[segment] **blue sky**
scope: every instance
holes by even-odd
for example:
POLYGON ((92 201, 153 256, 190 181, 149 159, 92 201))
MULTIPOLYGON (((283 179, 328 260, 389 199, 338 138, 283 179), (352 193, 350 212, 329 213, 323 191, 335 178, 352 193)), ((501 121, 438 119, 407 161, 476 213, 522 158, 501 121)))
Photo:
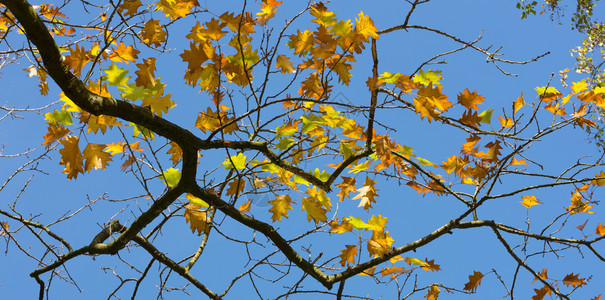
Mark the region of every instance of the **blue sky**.
MULTIPOLYGON (((468 49, 446 57, 447 64, 434 65, 423 68, 443 71, 443 91, 453 100, 456 94, 466 88, 486 97, 484 108, 495 108, 493 126, 499 128, 495 117, 523 92, 528 102, 537 96, 534 87, 546 85, 553 72, 553 86, 560 87, 558 71, 574 66, 569 50, 581 42, 582 36, 570 30, 565 17, 560 27, 547 16, 534 16, 522 21, 513 1, 434 0, 418 7, 410 20, 410 24, 430 26, 471 42, 481 34, 480 47, 501 48, 505 59, 526 60, 549 51, 549 55, 529 65, 500 65, 505 70, 519 75, 515 77, 505 75, 486 61, 484 54, 468 49)), ((112 200, 137 196, 142 192, 139 184, 132 176, 118 172, 117 161, 107 172, 95 171, 68 182, 62 173, 58 153, 52 151, 48 159, 41 162, 38 168, 48 173, 23 172, 1 192, 0 204, 5 210, 31 175, 35 176, 18 202, 18 208, 26 215, 44 213, 36 219, 41 223, 49 222, 103 195, 112 200)), ((419 286, 441 282, 461 290, 474 270, 487 274, 477 292, 467 299, 504 298, 506 292, 490 269, 495 268, 509 285, 516 266, 488 229, 475 229, 455 232, 407 256, 432 259, 444 269, 438 273, 417 272, 419 286)), ((417 239, 441 226, 463 209, 450 198, 430 195, 423 197, 408 187, 381 180, 378 185, 380 198, 372 213, 390 217, 388 227, 398 246, 417 239)), ((437 54, 460 47, 455 42, 431 33, 412 29, 386 34, 377 42, 380 59, 379 72, 411 73, 425 60, 437 54)), ((380 111, 377 118, 398 126, 399 132, 389 134, 400 143, 412 147, 417 155, 437 163, 456 153, 467 136, 423 121, 410 112, 380 111)), ((116 257, 80 257, 68 263, 68 270, 84 292, 55 278, 51 285, 50 299, 106 298, 119 283, 106 267, 134 276, 116 257)), ((546 204, 527 210, 513 197, 487 205, 479 212, 479 217, 525 228, 526 219, 531 218, 531 229, 543 227, 569 203, 569 188, 553 189, 540 192, 539 198, 546 204)), ((123 224, 133 220, 148 201, 139 199, 119 202, 99 200, 91 211, 87 209, 69 221, 53 227, 76 247, 87 245, 104 223, 116 215, 123 224)), ((232 277, 240 273, 246 261, 245 248, 231 243, 214 231, 208 246, 192 273, 215 292, 221 292, 232 277)), ((182 75, 186 67, 177 56, 181 50, 159 57, 157 76, 161 77, 177 106, 166 118, 199 134, 193 126, 196 111, 207 96, 183 84, 182 75)), ((560 136, 537 143, 530 154, 545 164, 547 170, 556 173, 581 155, 598 155, 596 145, 588 143, 583 130, 566 130, 560 136)), ((41 97, 36 90, 37 81, 26 77, 27 60, 2 69, 0 104, 10 107, 40 107, 58 99, 58 89, 51 83, 50 97, 41 97)), ((8 254, 0 256, 0 266, 10 272, 0 272, 0 299, 34 299, 39 286, 28 275, 37 265, 22 254, 10 243, 8 254)), ((0 122, 0 140, 4 155, 19 153, 35 147, 34 156, 41 153, 45 124, 42 114, 24 113, 24 119, 6 118, 0 122)), ((532 258, 527 261, 538 270, 548 267, 550 276, 563 278, 567 273, 594 274, 591 285, 574 295, 579 299, 588 299, 604 292, 597 287, 605 278, 593 255, 586 253, 583 260, 577 252, 569 251, 564 259, 532 258)), ((337 1, 326 5, 342 19, 353 19, 361 11, 370 16, 379 30, 401 24, 409 7, 405 1, 337 1)), ((182 217, 163 228, 159 249, 177 259, 192 253, 201 240, 192 234, 182 217)), ((371 61, 368 52, 358 58, 351 86, 333 88, 355 104, 367 104, 370 96, 365 83, 370 71, 371 61)), ((304 254, 302 247, 310 249, 314 257, 321 251, 325 258, 337 256, 344 245, 356 242, 354 237, 323 234, 295 244, 294 248, 304 254)), ((344 293, 392 300, 396 295, 396 285, 375 285, 371 278, 357 276, 347 281, 344 293)), ((292 217, 281 224, 274 224, 290 239, 310 227, 297 202, 292 217)), ((221 233, 231 237, 246 240, 252 238, 252 233, 241 225, 219 215, 221 233)), ((521 299, 528 299, 541 284, 529 285, 533 277, 521 269, 514 294, 521 299)), ((152 267, 152 275, 143 282, 138 299, 147 299, 157 296, 158 271, 157 264, 152 267)), ((148 255, 136 247, 123 252, 119 255, 142 271, 149 260, 148 255)), ((302 3, 285 3, 271 24, 277 28, 303 7, 302 3)), ((183 47, 188 21, 182 21, 171 30, 170 47, 183 47)), ((249 280, 241 279, 226 299, 241 299, 254 293, 249 280)), ((0 178, 5 179, 26 159, 1 159, 0 178)), ((255 281, 269 299, 282 292, 281 283, 274 285, 255 281)), ((570 218, 569 235, 578 238, 582 235, 573 227, 584 222, 589 216, 580 214, 570 218)), ((355 202, 341 203, 339 218, 360 212, 355 202)), ((251 208, 255 216, 270 221, 266 206, 261 202, 251 208)), ((35 253, 41 249, 33 238, 24 234, 23 245, 35 253)), ((512 178, 497 189, 506 190, 527 183, 512 178)), ((316 26, 303 16, 290 30, 316 26)), ((596 208, 587 228, 597 226, 602 209, 596 208)), ((166 299, 187 299, 187 294, 176 291, 166 294, 166 299)), ((208 3, 210 10, 220 15, 225 9, 222 4, 208 3)), ((202 163, 216 163, 222 153, 205 156, 202 163)), ((324 290, 322 286, 308 279, 304 288, 324 290)), ((157 180, 150 188, 159 196, 164 186, 157 180)), ((169 286, 180 286, 184 282, 172 274, 169 286)), ((254 246, 253 250, 259 253, 272 252, 274 248, 254 246)), ((240 12, 241 4, 234 1, 227 4, 232 11, 240 12)), ((120 295, 128 299, 133 284, 129 283, 120 295)), ((442 293, 440 299, 457 299, 462 296, 442 293)), ((196 297, 205 297, 191 286, 187 291, 196 297)), ((98 135, 95 142, 110 141, 110 137, 98 135)), ((248 3, 250 11, 258 10, 258 3, 248 3)), ((290 279, 295 281, 301 273, 293 270, 290 279)), ((308 299, 309 294, 299 294, 292 299, 308 299)), ((256 236, 258 242, 268 244, 264 237, 256 236)), ((426 292, 419 292, 412 299, 422 298, 426 292)), ((198 20, 206 21, 207 15, 201 14, 198 20)), ((273 271, 265 269, 267 275, 276 276, 273 271)), ((510 243, 516 245, 519 239, 512 238, 510 243)), ((570 79, 581 78, 571 72, 570 79)), ((362 183, 364 176, 358 176, 357 181, 362 183)))

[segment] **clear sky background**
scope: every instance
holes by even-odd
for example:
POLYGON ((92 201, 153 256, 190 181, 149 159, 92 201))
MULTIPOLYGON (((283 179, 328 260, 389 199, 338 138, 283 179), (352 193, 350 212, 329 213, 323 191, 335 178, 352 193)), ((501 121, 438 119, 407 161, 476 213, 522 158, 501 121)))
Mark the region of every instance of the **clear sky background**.
MULTIPOLYGON (((535 86, 545 86, 553 72, 552 86, 560 87, 558 72, 575 64, 569 49, 581 43, 582 35, 570 30, 568 16, 562 16, 560 27, 547 16, 532 16, 522 21, 514 0, 492 1, 470 0, 434 0, 418 7, 409 24, 423 25, 444 31, 466 41, 471 41, 482 35, 478 46, 497 48, 501 46, 504 58, 523 61, 550 51, 549 55, 529 65, 501 65, 503 69, 520 76, 506 76, 486 61, 484 54, 469 49, 444 57, 448 64, 432 65, 423 69, 442 70, 444 92, 451 100, 466 88, 486 97, 483 109, 494 108, 493 127, 500 128, 496 116, 523 92, 528 102, 536 98, 535 86)), ((43 213, 36 221, 46 223, 101 196, 114 200, 140 195, 140 186, 132 176, 120 173, 117 161, 106 171, 95 171, 68 182, 59 164, 60 156, 54 151, 37 167, 46 172, 27 172, 19 174, 0 194, 0 204, 5 210, 31 175, 33 179, 17 203, 21 211, 35 215, 43 213)), ((434 273, 418 272, 419 286, 441 282, 461 290, 474 270, 487 274, 476 294, 466 299, 488 299, 505 297, 506 292, 490 269, 495 268, 509 285, 517 265, 487 228, 455 232, 407 256, 432 259, 444 270, 434 273)), ((452 211, 461 212, 463 208, 451 199, 429 195, 423 197, 410 188, 381 180, 378 185, 380 198, 372 213, 389 217, 388 229, 399 247, 434 230, 453 218, 452 211)), ((380 61, 379 72, 410 74, 424 61, 440 53, 458 48, 459 44, 432 33, 412 29, 382 35, 378 43, 380 61)), ((408 112, 379 112, 377 118, 406 129, 389 134, 400 143, 412 147, 417 155, 437 163, 456 153, 467 136, 429 123, 408 112)), ((51 299, 105 299, 119 282, 106 267, 129 273, 115 257, 101 256, 95 258, 81 257, 68 262, 69 273, 84 292, 55 278, 51 284, 51 299)), ((527 218, 531 219, 531 229, 542 227, 569 204, 570 188, 542 191, 538 196, 546 204, 526 210, 515 197, 487 205, 478 212, 481 219, 492 219, 523 228, 527 218)), ((167 119, 200 134, 193 126, 196 115, 190 113, 208 105, 208 97, 185 85, 182 79, 186 66, 178 56, 183 50, 159 57, 157 75, 167 84, 166 91, 178 105, 167 115, 167 119)), ((98 200, 93 210, 87 210, 54 228, 76 247, 87 245, 104 223, 117 214, 123 224, 133 220, 139 212, 137 205, 146 208, 149 202, 115 202, 98 200)), ((220 235, 213 233, 203 256, 193 270, 193 274, 210 289, 220 292, 247 260, 242 246, 235 246, 220 235)), ((1 70, 0 87, 0 104, 10 107, 40 107, 59 99, 57 87, 52 83, 49 97, 39 96, 36 80, 27 78, 28 61, 22 60, 1 70)), ((36 268, 36 263, 18 251, 11 241, 6 254, 3 241, 0 262, 0 299, 35 299, 39 285, 27 275, 36 268)), ((563 169, 581 155, 598 155, 598 149, 587 141, 587 135, 578 128, 563 131, 559 137, 536 145, 530 153, 554 173, 563 169)), ((558 260, 551 256, 529 259, 528 263, 538 270, 549 268, 549 275, 562 279, 567 273, 594 274, 590 286, 575 294, 574 299, 588 299, 605 292, 599 283, 605 282, 603 266, 588 252, 583 260, 578 252, 569 251, 564 259, 558 260)), ((29 157, 43 153, 42 138, 46 131, 43 114, 24 113, 24 119, 8 118, 0 121, 0 142, 5 156, 36 148, 29 157)), ((379 30, 401 24, 409 8, 405 1, 336 1, 326 5, 342 19, 353 19, 361 11, 370 16, 379 30)), ((158 248, 176 260, 191 253, 200 244, 200 238, 190 232, 188 224, 181 218, 166 225, 158 248)), ((371 60, 368 52, 357 58, 352 85, 346 87, 334 86, 334 96, 339 93, 352 103, 362 105, 370 102, 365 82, 370 73, 371 60)), ((397 295, 395 285, 375 285, 369 277, 356 276, 346 282, 345 293, 393 300, 397 295)), ((354 243, 353 238, 326 234, 295 245, 296 251, 308 246, 315 257, 320 251, 327 257, 337 256, 344 245, 354 243)), ((311 228, 301 213, 299 203, 290 219, 277 225, 289 239, 303 228, 311 228)), ((533 277, 521 269, 515 292, 518 299, 529 299, 542 284, 529 285, 533 277)), ((222 233, 235 238, 251 239, 250 231, 230 220, 220 217, 222 233)), ((157 294, 158 272, 155 264, 152 275, 143 282, 137 299, 153 299, 157 294)), ((123 251, 119 254, 142 271, 149 260, 148 254, 137 247, 123 251)), ((283 4, 278 15, 269 23, 278 28, 288 18, 305 7, 303 2, 283 4)), ((168 47, 182 47, 191 24, 183 21, 172 29, 168 47)), ((245 299, 253 296, 249 280, 240 280, 226 299, 245 299)), ((5 180, 26 158, 13 159, 0 158, 0 179, 5 180)), ((209 0, 209 10, 220 15, 224 10, 242 11, 239 0, 219 4, 209 0)), ((269 221, 266 199, 255 199, 252 215, 269 221)), ((272 298, 281 293, 281 283, 273 285, 257 281, 266 298, 272 298)), ((360 212, 356 203, 342 203, 340 217, 360 212)), ((289 31, 316 26, 305 17, 298 20, 289 31)), ((24 240, 22 246, 36 253, 41 249, 33 239, 24 240)), ((497 189, 506 190, 527 183, 512 179, 497 189)), ((590 216, 578 213, 569 220, 576 226, 581 224, 590 216)), ((166 299, 188 299, 187 294, 177 291, 166 294, 166 299)), ((299 294, 291 299, 320 299, 321 295, 299 294)), ((309 279, 304 288, 325 290, 318 284, 309 279)), ((458 299, 463 296, 442 292, 439 299, 458 299)), ((180 286, 184 282, 172 274, 169 286, 180 286)), ((202 293, 192 287, 186 290, 195 297, 204 298, 202 293)), ((128 282, 129 287, 119 294, 128 299, 133 284, 128 282)), ((164 187, 158 180, 152 188, 158 195, 164 187)), ((99 135, 97 142, 114 142, 109 137, 99 135)), ((258 3, 248 3, 250 11, 258 11, 258 3)), ((582 232, 569 230, 571 237, 580 238, 582 232)), ((596 226, 600 220, 592 218, 587 226, 596 226)), ((270 252, 274 249, 255 247, 257 251, 270 252)), ((422 291, 413 297, 417 300, 427 293, 422 291)), ((207 22, 207 15, 202 14, 198 21, 207 22)), ((203 158, 210 162, 218 158, 211 156, 203 158)), ((257 236, 258 242, 267 243, 265 238, 257 236)), ((581 78, 570 72, 570 80, 581 78)), ((597 216, 603 208, 594 207, 597 216)))

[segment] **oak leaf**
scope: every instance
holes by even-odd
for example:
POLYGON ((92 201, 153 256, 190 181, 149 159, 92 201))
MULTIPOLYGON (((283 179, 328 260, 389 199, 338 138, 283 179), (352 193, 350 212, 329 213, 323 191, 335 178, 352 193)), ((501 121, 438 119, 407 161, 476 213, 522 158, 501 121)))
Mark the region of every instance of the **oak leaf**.
POLYGON ((99 169, 99 168, 104 170, 109 163, 109 161, 112 161, 111 154, 102 150, 106 149, 106 145, 102 144, 97 144, 89 143, 85 148, 82 154, 85 160, 84 169, 87 172, 91 172, 92 168, 99 169))
POLYGON ((159 20, 149 19, 145 24, 141 34, 142 42, 149 46, 160 47, 166 40, 167 33, 164 31, 163 26, 159 24, 159 20))
POLYGON ((156 3, 157 9, 162 11, 171 19, 176 19, 181 17, 185 17, 188 13, 189 14, 194 6, 199 6, 198 0, 161 0, 156 3))
POLYGON ((138 86, 147 87, 147 88, 155 86, 155 82, 154 80, 156 67, 155 64, 155 58, 143 59, 143 64, 138 64, 136 65, 138 69, 135 73, 137 76, 135 83, 138 86))
POLYGON ((115 62, 124 62, 129 65, 129 62, 133 62, 138 58, 138 54, 141 52, 135 49, 134 49, 132 45, 128 46, 127 46, 122 42, 120 42, 117 48, 112 48, 113 52, 109 55, 109 59, 115 62))
POLYGON ((190 223, 190 228, 193 233, 198 232, 198 235, 201 235, 203 233, 208 233, 210 229, 210 224, 211 226, 210 220, 207 216, 205 210, 200 210, 201 206, 196 204, 189 204, 185 206, 185 211, 184 213, 187 223, 190 223))
POLYGON ((345 267, 343 266, 350 264, 348 263, 354 264, 355 262, 355 257, 357 254, 357 246, 355 245, 345 245, 346 249, 339 251, 343 254, 337 256, 341 258, 340 262, 341 266, 345 267))
POLYGON ((326 222, 327 220, 326 215, 327 211, 322 205, 319 201, 312 197, 302 197, 302 210, 305 210, 307 213, 307 220, 309 221, 313 220, 317 224, 320 222, 326 222))
POLYGON ((83 158, 78 145, 79 141, 78 137, 69 135, 63 139, 58 142, 64 146, 64 148, 59 150, 59 152, 62 156, 60 162, 60 164, 65 166, 63 172, 67 174, 67 179, 77 178, 78 173, 84 173, 83 168, 83 158))
POLYGON ((579 274, 575 274, 575 276, 573 273, 566 275, 563 280, 563 283, 567 286, 573 286, 574 288, 581 285, 585 284, 586 280, 585 278, 579 278, 579 274))
POLYGON ((356 181, 354 177, 348 177, 342 176, 343 182, 334 186, 341 188, 337 196, 341 197, 340 198, 339 202, 343 201, 345 197, 349 197, 349 193, 357 191, 356 190, 355 185, 356 181))
POLYGON ((256 19, 258 24, 261 25, 265 25, 268 21, 270 19, 274 17, 278 9, 278 7, 282 2, 283 1, 269 0, 263 0, 261 4, 261 11, 255 15, 259 16, 256 19))
POLYGON ((478 286, 479 286, 484 275, 480 272, 476 271, 474 271, 473 275, 469 275, 469 282, 465 284, 463 290, 470 291, 471 293, 475 293, 478 286))
POLYGON ((82 47, 76 44, 75 49, 70 49, 70 55, 66 56, 63 62, 65 64, 73 71, 74 75, 80 77, 82 68, 90 61, 89 53, 82 47))
POLYGON ((170 155, 170 159, 174 165, 178 164, 181 161, 183 157, 183 153, 181 148, 180 148, 176 142, 170 141, 172 142, 169 142, 170 147, 166 153, 170 155))
POLYGON ((48 125, 48 132, 44 137, 44 141, 41 145, 46 145, 46 149, 49 149, 52 144, 56 141, 60 139, 64 136, 70 132, 71 131, 67 128, 63 126, 56 124, 52 123, 48 125))
POLYGON ((440 291, 437 285, 432 285, 428 290, 428 294, 423 297, 427 299, 428 300, 434 300, 438 299, 438 294, 439 296, 440 291))
POLYGON ((123 13, 125 17, 131 17, 135 15, 142 4, 140 0, 133 0, 129 1, 123 1, 121 5, 117 8, 119 13, 123 13), (124 10, 127 10, 125 14, 124 10))
POLYGON ((596 228, 595 233, 601 236, 605 236, 605 226, 601 223, 599 221, 599 223, 596 228))
POLYGON ((228 196, 232 195, 236 196, 243 192, 245 187, 245 180, 244 180, 240 178, 235 178, 235 179, 228 183, 229 189, 228 187, 226 195, 228 196))
POLYGON ((535 196, 522 196, 522 201, 518 202, 520 203, 528 209, 535 205, 543 204, 542 202, 538 200, 535 196))
POLYGON ((329 222, 330 227, 330 232, 341 234, 342 233, 351 232, 353 228, 353 225, 348 221, 346 217, 342 217, 342 223, 339 224, 337 220, 333 220, 329 222))
POLYGON ((483 99, 484 101, 485 97, 478 95, 475 90, 471 93, 468 89, 465 89, 465 91, 460 93, 457 98, 459 103, 469 110, 472 109, 479 109, 478 105, 483 104, 484 104, 483 99))
POLYGON ((273 214, 272 219, 273 222, 277 221, 281 221, 281 218, 284 217, 288 218, 288 210, 292 210, 291 202, 293 202, 288 195, 281 195, 276 197, 276 199, 267 202, 272 206, 268 211, 273 214))
POLYGON ((238 207, 238 210, 242 213, 246 213, 250 211, 252 202, 251 200, 248 200, 242 204, 238 207))

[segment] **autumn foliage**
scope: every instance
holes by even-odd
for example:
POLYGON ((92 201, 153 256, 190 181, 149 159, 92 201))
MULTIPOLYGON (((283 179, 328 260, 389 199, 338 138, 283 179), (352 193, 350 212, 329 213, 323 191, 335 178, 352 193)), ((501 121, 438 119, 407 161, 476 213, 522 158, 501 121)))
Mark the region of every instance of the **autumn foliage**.
MULTIPOLYGON (((429 28, 405 22, 389 28, 377 28, 371 16, 361 11, 353 18, 340 18, 325 2, 313 3, 298 13, 281 16, 283 1, 265 0, 234 11, 210 12, 197 0, 115 1, 101 8, 82 1, 95 20, 76 26, 71 6, 44 4, 32 6, 21 0, 0 0, 0 41, 28 41, 31 66, 24 70, 36 80, 41 95, 60 101, 42 113, 47 132, 40 132, 40 143, 58 168, 46 171, 75 183, 94 171, 108 177, 121 172, 137 179, 140 195, 130 200, 109 219, 86 220, 104 224, 100 232, 69 243, 45 223, 21 215, 15 210, 2 211, 0 235, 8 241, 21 241, 21 227, 31 228, 54 256, 42 259, 31 275, 40 285, 40 300, 51 286, 48 278, 83 255, 104 255, 135 251, 148 259, 136 267, 158 265, 181 277, 179 282, 218 300, 241 288, 247 293, 256 288, 238 284, 241 279, 282 287, 266 293, 272 298, 304 292, 306 282, 320 283, 321 293, 338 296, 349 295, 345 281, 358 280, 369 287, 377 283, 432 300, 454 292, 456 297, 483 292, 490 298, 495 292, 481 290, 486 284, 501 285, 503 295, 513 297, 513 287, 541 300, 549 296, 570 299, 581 289, 598 299, 603 287, 571 262, 561 258, 560 267, 551 271, 533 258, 581 251, 587 260, 603 265, 604 220, 598 209, 598 191, 605 183, 602 154, 592 148, 593 157, 576 158, 560 172, 548 167, 533 147, 568 128, 585 135, 582 129, 599 127, 595 117, 605 106, 605 88, 587 79, 557 89, 552 82, 542 83, 533 91, 520 91, 502 107, 473 88, 446 94, 447 75, 433 67, 395 71, 381 54, 381 42, 412 29, 436 32, 429 28), (504 280, 497 268, 474 267, 472 257, 464 258, 468 267, 449 282, 437 276, 443 270, 455 271, 437 255, 425 255, 422 248, 463 232, 475 232, 481 229, 488 233, 506 261, 518 269, 504 280), (206 257, 204 251, 220 235, 237 246, 245 262, 232 270, 227 287, 204 283, 205 270, 192 267, 206 260, 230 260, 226 257, 206 257), (424 141, 406 140, 404 122, 443 129, 458 141, 456 146, 421 152, 413 148, 424 141), (428 228, 388 226, 409 214, 422 214, 431 219, 439 211, 429 199, 449 200, 447 216, 428 228), (196 243, 183 258, 164 251, 163 233, 196 243), (348 103, 334 101, 335 91, 362 85, 364 92, 348 103), (527 223, 510 221, 485 207, 503 205, 527 223), (397 194, 411 192, 424 209, 412 212, 397 194), (529 221, 542 206, 554 208, 557 213, 529 221), (563 191, 557 201, 541 194, 552 187, 563 191), (402 123, 384 117, 394 110, 402 123), (231 233, 234 221, 246 235, 231 233), (573 217, 577 213, 593 217, 585 222, 573 217), (183 83, 179 88, 166 83, 176 78, 183 83), (362 60, 371 67, 356 69, 362 60), (258 205, 257 199, 266 199, 266 206, 258 205), (392 201, 400 201, 394 213, 392 201), (520 272, 530 280, 516 278, 520 272)), ((484 49, 437 30, 443 36, 486 55, 505 74, 499 65, 509 63, 484 49)), ((123 278, 114 293, 136 294, 123 278)), ((408 18, 423 1, 411 1, 408 18)), ((134 277, 144 279, 149 268, 134 277)), ((467 245, 470 252, 483 245, 467 245)), ((71 222, 62 216, 57 222, 71 222)))

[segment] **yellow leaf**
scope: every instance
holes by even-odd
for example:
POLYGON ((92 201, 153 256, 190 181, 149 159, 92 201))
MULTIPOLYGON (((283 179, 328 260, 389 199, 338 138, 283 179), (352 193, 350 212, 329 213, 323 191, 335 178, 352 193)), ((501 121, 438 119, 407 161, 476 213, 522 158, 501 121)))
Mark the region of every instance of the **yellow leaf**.
POLYGON ((183 158, 183 154, 182 150, 178 145, 178 144, 172 141, 170 143, 169 141, 170 149, 165 153, 171 155, 170 159, 174 165, 178 164, 182 159, 183 158))
POLYGON ((437 300, 440 292, 440 290, 437 285, 432 285, 428 290, 428 291, 427 295, 423 296, 428 300, 437 300))
POLYGON ((287 56, 283 55, 278 55, 277 59, 276 60, 276 68, 281 70, 282 75, 283 74, 288 73, 295 73, 296 71, 292 63, 287 56))
POLYGON ((200 205, 193 204, 189 204, 185 206, 185 214, 186 222, 190 223, 190 228, 193 233, 198 232, 198 235, 201 235, 203 233, 208 233, 210 229, 210 220, 207 216, 205 211, 200 210, 200 205))
POLYGON ((527 165, 527 162, 524 160, 520 160, 515 157, 515 159, 514 157, 511 163, 511 165, 527 165))
POLYGON ((150 19, 150 20, 146 22, 143 29, 141 34, 142 42, 150 46, 159 47, 166 41, 166 37, 167 33, 163 29, 163 25, 159 24, 159 20, 150 19))
POLYGON ((154 73, 156 68, 155 63, 155 58, 143 59, 143 64, 137 64, 138 70, 134 72, 137 76, 135 83, 137 86, 150 87, 155 86, 154 76, 155 77, 154 73))
POLYGON ((157 10, 163 11, 169 19, 178 19, 176 18, 184 17, 189 14, 194 6, 199 6, 198 0, 161 0, 156 3, 157 10))
POLYGON ((543 204, 542 202, 538 200, 535 196, 522 196, 523 201, 518 202, 520 203, 528 209, 533 206, 536 205, 543 204))
POLYGON ((83 173, 83 158, 78 145, 79 141, 78 137, 69 135, 63 139, 58 142, 65 147, 58 152, 62 155, 61 159, 60 164, 65 166, 63 172, 67 174, 67 179, 77 178, 78 173, 83 173))
POLYGON ((353 224, 349 223, 346 217, 342 217, 342 223, 339 224, 337 220, 333 220, 328 223, 331 227, 330 232, 341 234, 342 233, 351 232, 353 228, 353 224))
POLYGON ((305 210, 307 212, 307 216, 308 222, 312 220, 317 224, 321 222, 326 222, 327 220, 326 215, 327 211, 322 205, 322 204, 312 197, 303 197, 302 202, 302 210, 305 210))
POLYGON ((91 168, 99 169, 99 168, 104 170, 110 161, 112 161, 111 156, 108 152, 102 151, 107 147, 103 144, 97 144, 89 143, 85 148, 82 154, 85 160, 84 171, 89 172, 93 169, 91 168))
POLYGON ((259 16, 256 19, 258 24, 263 25, 265 25, 270 18, 274 17, 274 16, 277 11, 278 6, 282 3, 282 1, 268 0, 263 0, 261 4, 261 11, 255 15, 259 16))
POLYGON ((291 210, 292 208, 291 204, 292 202, 291 198, 287 195, 281 195, 276 197, 276 199, 267 202, 273 206, 269 210, 272 214, 272 220, 273 222, 277 221, 281 221, 281 218, 284 217, 288 218, 288 210, 291 210))
POLYGON ((44 137, 44 141, 41 145, 46 145, 46 149, 50 148, 51 145, 56 141, 60 139, 68 133, 71 131, 67 128, 63 126, 56 124, 52 123, 48 125, 48 132, 44 137))
POLYGON ((515 100, 513 105, 514 113, 515 113, 525 105, 525 102, 523 97, 523 93, 521 93, 521 95, 515 100))

